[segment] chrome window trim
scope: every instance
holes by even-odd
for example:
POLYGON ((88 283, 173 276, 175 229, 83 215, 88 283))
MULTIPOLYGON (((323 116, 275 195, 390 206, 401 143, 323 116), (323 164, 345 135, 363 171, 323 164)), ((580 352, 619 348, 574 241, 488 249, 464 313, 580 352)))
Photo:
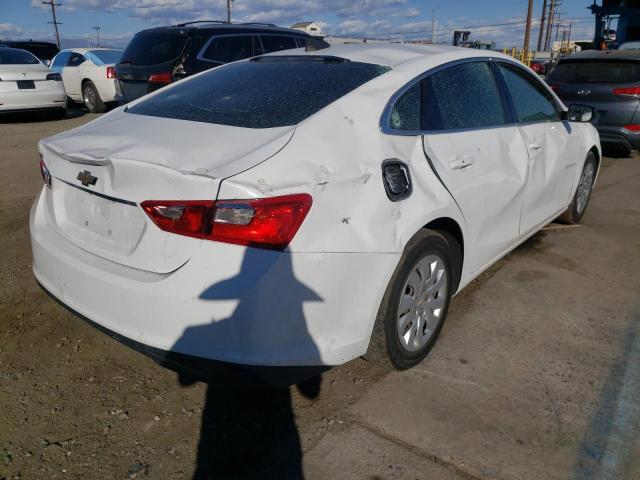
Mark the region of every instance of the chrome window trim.
MULTIPOLYGON (((445 69, 462 64, 477 62, 483 62, 496 63, 500 62, 515 66, 529 76, 531 74, 521 65, 515 61, 499 57, 470 57, 445 63, 432 68, 424 72, 411 80, 393 94, 387 103, 380 118, 379 127, 381 132, 388 135, 409 136, 418 136, 428 134, 434 135, 446 133, 453 133, 509 127, 515 125, 525 125, 533 123, 549 123, 552 121, 519 123, 508 120, 505 124, 491 126, 475 127, 460 129, 424 130, 419 129, 405 130, 394 129, 390 125, 390 120, 391 112, 396 103, 403 94, 417 83, 429 76, 445 69)), ((543 81, 537 80, 550 93, 556 107, 559 107, 551 90, 543 81)), ((501 95, 506 94, 496 78, 496 85, 501 95)))
MULTIPOLYGON (((240 33, 220 34, 212 35, 205 43, 196 56, 197 60, 215 64, 222 65, 229 62, 222 62, 217 60, 213 60, 208 58, 204 56, 204 54, 212 42, 217 39, 225 37, 235 37, 239 36, 250 37, 252 41, 252 49, 253 47, 254 38, 257 34, 252 32, 250 33, 240 33)), ((251 55, 248 59, 255 55, 251 55)), ((252 54, 256 54, 253 51, 252 54)))

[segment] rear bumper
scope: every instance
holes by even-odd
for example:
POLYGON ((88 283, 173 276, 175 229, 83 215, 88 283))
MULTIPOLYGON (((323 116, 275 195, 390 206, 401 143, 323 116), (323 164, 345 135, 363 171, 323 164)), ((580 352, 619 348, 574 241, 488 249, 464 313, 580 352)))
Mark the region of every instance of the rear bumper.
POLYGON ((66 93, 61 85, 60 88, 51 90, 25 90, 0 93, 0 112, 9 111, 18 111, 36 109, 41 109, 58 108, 65 109, 67 104, 66 93))
POLYGON ((106 80, 97 81, 93 82, 97 89, 101 99, 104 103, 113 102, 118 100, 116 89, 117 80, 113 79, 104 79, 106 80))
POLYGON ((623 148, 629 150, 640 150, 640 132, 632 132, 627 130, 620 126, 597 125, 596 127, 600 136, 601 143, 606 146, 623 148))
POLYGON ((30 220, 34 275, 39 283, 59 301, 101 327, 121 337, 154 350, 242 365, 265 366, 312 366, 341 364, 363 354, 366 350, 379 304, 389 279, 399 259, 399 254, 319 253, 283 253, 212 242, 203 242, 189 261, 169 274, 158 274, 137 270, 111 262, 79 248, 65 238, 46 222, 44 195, 39 195, 32 208, 30 220))

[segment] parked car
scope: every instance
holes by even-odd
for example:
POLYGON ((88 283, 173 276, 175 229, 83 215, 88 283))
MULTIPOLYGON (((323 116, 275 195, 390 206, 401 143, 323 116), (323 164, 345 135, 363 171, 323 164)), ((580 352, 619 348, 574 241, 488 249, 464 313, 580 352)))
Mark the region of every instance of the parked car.
POLYGON ((202 21, 185 23, 175 26, 153 28, 137 33, 126 48, 120 61, 116 67, 122 103, 131 101, 181 78, 230 62, 274 51, 304 47, 311 36, 300 31, 268 24, 249 23, 245 24, 234 24, 202 21))
POLYGON ((530 68, 536 73, 540 75, 546 75, 547 73, 548 68, 549 64, 549 61, 537 60, 533 60, 530 65, 530 68))
POLYGON ((117 102, 116 95, 116 77, 115 64, 122 54, 122 50, 102 48, 75 48, 61 51, 53 60, 50 67, 51 71, 60 73, 63 79, 66 92, 70 99, 76 102, 83 103, 88 110, 93 113, 104 112, 108 103, 117 102))
POLYGON ((549 85, 565 103, 579 103, 592 106, 597 112, 594 122, 603 144, 628 152, 640 148, 640 113, 638 109, 640 102, 640 53, 632 50, 610 50, 578 52, 560 59, 557 65, 546 79, 549 85))
POLYGON ((427 355, 442 329, 451 297, 487 268, 559 215, 576 224, 583 216, 601 162, 598 134, 589 122, 591 108, 573 105, 568 109, 532 71, 506 55, 475 50, 400 44, 338 45, 319 51, 280 52, 234 63, 202 73, 143 97, 80 128, 40 141, 44 187, 33 205, 30 222, 34 275, 43 288, 68 307, 123 341, 172 366, 205 359, 251 366, 309 366, 341 364, 362 355, 400 369, 413 367, 427 355))
POLYGON ((621 44, 618 46, 618 50, 640 50, 640 41, 628 41, 630 42, 625 42, 621 44))
POLYGON ((66 96, 60 75, 52 72, 31 53, 21 49, 0 47, 0 112, 13 112, 27 110, 48 110, 59 116, 63 116, 66 108, 66 96))
POLYGON ((46 65, 48 66, 53 58, 59 51, 59 49, 55 43, 29 40, 30 41, 12 41, 0 42, 0 46, 15 48, 26 50, 34 55, 46 65))

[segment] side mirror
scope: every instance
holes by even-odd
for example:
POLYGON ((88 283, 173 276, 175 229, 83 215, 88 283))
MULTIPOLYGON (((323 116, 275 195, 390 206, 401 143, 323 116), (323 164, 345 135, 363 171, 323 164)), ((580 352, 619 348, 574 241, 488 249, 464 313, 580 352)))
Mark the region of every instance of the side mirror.
POLYGON ((595 111, 593 107, 585 105, 571 104, 568 111, 567 115, 567 119, 572 122, 590 122, 594 117, 595 111))

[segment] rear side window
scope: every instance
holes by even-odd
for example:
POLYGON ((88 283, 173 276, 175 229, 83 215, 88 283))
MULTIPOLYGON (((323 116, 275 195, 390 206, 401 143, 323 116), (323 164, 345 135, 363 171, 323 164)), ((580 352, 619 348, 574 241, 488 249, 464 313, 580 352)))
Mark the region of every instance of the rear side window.
POLYGON ((142 31, 135 35, 126 48, 121 57, 120 63, 123 64, 127 63, 132 65, 141 66, 150 66, 170 62, 176 60, 183 51, 188 39, 188 34, 186 30, 174 29, 167 29, 165 30, 154 30, 142 31))
POLYGON ((268 35, 262 34, 260 37, 262 44, 263 49, 265 53, 297 48, 297 45, 294 36, 274 35, 268 35))
POLYGON ((513 101, 516 113, 516 120, 520 123, 550 121, 560 120, 553 100, 548 92, 534 79, 527 74, 516 67, 514 67, 500 63, 499 67, 513 101))
POLYGON ((202 56, 204 59, 216 62, 227 63, 247 58, 253 56, 253 43, 251 35, 229 35, 225 36, 213 37, 208 44, 202 56))
POLYGON ((388 71, 388 67, 373 64, 326 59, 313 56, 297 57, 280 56, 276 57, 262 57, 209 70, 205 73, 169 88, 127 109, 128 113, 250 128, 271 128, 298 124, 306 118, 370 80, 388 71))
POLYGON ((78 66, 85 62, 86 58, 82 55, 77 53, 72 53, 70 58, 67 64, 67 66, 74 67, 78 66))
POLYGON ((423 130, 432 131, 480 128, 503 125, 507 122, 504 104, 490 65, 486 62, 470 62, 449 67, 426 77, 408 90, 396 101, 390 113, 389 126, 397 130, 423 130))
POLYGON ((0 48, 0 64, 5 65, 26 65, 39 64, 40 62, 34 55, 24 50, 19 49, 7 48, 0 48))
POLYGON ((635 83, 640 82, 640 62, 628 61, 612 61, 586 60, 584 61, 568 61, 560 62, 553 70, 549 76, 549 80, 557 82, 568 83, 635 83))

